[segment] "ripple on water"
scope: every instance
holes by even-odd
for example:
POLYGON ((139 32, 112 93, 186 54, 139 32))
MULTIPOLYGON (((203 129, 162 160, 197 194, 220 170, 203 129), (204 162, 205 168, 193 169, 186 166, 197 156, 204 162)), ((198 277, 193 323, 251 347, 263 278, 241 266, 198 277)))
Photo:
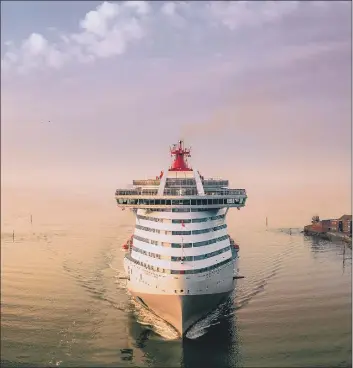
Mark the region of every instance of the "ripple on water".
MULTIPOLYGON (((246 278, 238 281, 236 292, 230 299, 190 329, 187 335, 189 342, 183 345, 183 353, 177 332, 165 322, 128 297, 125 281, 118 278, 123 271, 120 245, 131 232, 133 226, 124 224, 123 232, 115 223, 111 226, 94 230, 74 228, 61 237, 43 230, 40 234, 48 236, 34 239, 23 235, 23 240, 2 247, 1 271, 2 301, 2 340, 1 344, 4 366, 25 366, 25 362, 47 366, 161 366, 196 366, 200 361, 205 366, 211 363, 216 367, 241 366, 342 366, 350 364, 351 297, 350 290, 351 260, 342 265, 342 246, 324 242, 314 242, 298 235, 291 237, 283 232, 236 233, 240 248, 239 272, 246 278)), ((351 257, 351 250, 345 254, 351 257)))

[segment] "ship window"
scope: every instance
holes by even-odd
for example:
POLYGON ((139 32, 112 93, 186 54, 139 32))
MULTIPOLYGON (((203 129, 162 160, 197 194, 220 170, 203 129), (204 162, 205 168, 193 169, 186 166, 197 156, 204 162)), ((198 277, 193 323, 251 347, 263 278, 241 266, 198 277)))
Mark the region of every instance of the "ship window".
POLYGON ((201 205, 202 203, 202 202, 199 198, 197 201, 197 205, 201 205))
POLYGON ((183 200, 182 203, 183 201, 183 205, 190 205, 190 200, 183 200))
POLYGON ((191 205, 196 205, 196 200, 192 199, 194 200, 191 200, 191 205))

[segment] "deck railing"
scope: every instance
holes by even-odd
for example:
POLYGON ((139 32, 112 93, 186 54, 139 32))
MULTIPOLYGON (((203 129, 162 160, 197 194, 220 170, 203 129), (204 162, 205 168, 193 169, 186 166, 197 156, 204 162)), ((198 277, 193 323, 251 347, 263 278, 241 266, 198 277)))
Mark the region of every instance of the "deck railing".
MULTIPOLYGON (((141 190, 142 189, 117 189, 115 193, 116 196, 157 196, 158 191, 153 189, 149 190, 145 189, 141 190)), ((176 189, 166 188, 164 191, 164 196, 194 196, 198 195, 197 189, 176 189)), ((242 195, 246 195, 245 189, 226 189, 228 190, 212 191, 205 191, 205 196, 225 196, 242 195)))
POLYGON ((160 179, 149 179, 145 180, 133 180, 133 185, 138 186, 154 185, 159 186, 160 184, 160 179))
MULTIPOLYGON (((195 185, 195 179, 193 178, 168 178, 167 181, 167 185, 171 187, 173 186, 186 185, 195 185)), ((207 187, 227 187, 229 184, 229 180, 211 179, 202 179, 202 184, 207 187)), ((139 180, 133 180, 133 185, 138 186, 154 185, 158 186, 160 183, 160 179, 149 179, 143 180, 137 179, 139 180)))
POLYGON ((207 179, 203 179, 202 182, 203 185, 207 187, 208 186, 212 186, 227 187, 229 185, 229 181, 227 180, 208 179, 207 179))

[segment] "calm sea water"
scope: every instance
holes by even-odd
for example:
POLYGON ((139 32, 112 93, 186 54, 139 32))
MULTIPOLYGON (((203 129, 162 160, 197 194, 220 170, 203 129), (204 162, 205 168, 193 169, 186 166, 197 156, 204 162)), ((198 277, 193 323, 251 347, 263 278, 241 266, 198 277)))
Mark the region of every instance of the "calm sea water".
POLYGON ((228 218, 229 232, 240 245, 240 270, 245 279, 240 280, 236 291, 230 300, 205 319, 192 328, 184 342, 177 339, 174 331, 130 300, 124 280, 118 277, 123 274, 121 245, 133 231, 133 216, 127 212, 112 214, 96 213, 93 208, 86 207, 78 211, 67 211, 63 216, 55 215, 55 210, 34 214, 31 226, 28 213, 3 213, 1 241, 1 362, 4 367, 40 366, 131 367, 344 367, 351 366, 351 251, 344 244, 306 238, 296 229, 290 236, 287 229, 263 229, 237 227, 237 213, 231 212, 228 218), (15 242, 12 242, 12 228, 16 228, 15 242))

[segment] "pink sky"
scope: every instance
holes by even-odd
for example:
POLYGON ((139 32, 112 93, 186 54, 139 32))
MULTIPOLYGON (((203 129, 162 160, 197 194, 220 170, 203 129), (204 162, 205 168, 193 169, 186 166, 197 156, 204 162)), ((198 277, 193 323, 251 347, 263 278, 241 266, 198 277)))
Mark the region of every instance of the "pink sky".
POLYGON ((104 28, 106 44, 73 44, 78 31, 83 38, 101 31, 88 24, 86 13, 92 10, 102 17, 98 2, 58 3, 52 9, 43 2, 23 13, 16 3, 2 5, 2 18, 7 19, 2 29, 2 51, 1 140, 3 196, 11 201, 12 196, 5 188, 58 190, 66 195, 80 192, 114 206, 114 188, 131 183, 133 178, 154 177, 169 163, 169 146, 182 137, 192 148, 192 164, 206 176, 221 176, 230 179, 232 187, 246 188, 249 196, 247 207, 240 212, 242 223, 263 223, 265 215, 277 226, 303 226, 315 212, 324 217, 336 217, 351 210, 351 2, 254 2, 242 7, 238 3, 222 4, 192 3, 171 9, 158 2, 127 10, 121 5, 119 18, 115 18, 114 7, 110 7, 111 18, 101 18, 102 22, 111 22, 104 28), (119 41, 124 36, 124 48, 117 53, 117 35, 113 24, 129 25, 129 33, 120 34, 119 41), (53 65, 53 50, 57 50, 63 63, 53 65), (10 19, 22 19, 15 28, 10 19), (72 52, 82 46, 80 58, 72 52), (83 56, 93 59, 89 63, 83 62, 83 56), (72 43, 62 42, 63 35, 72 43), (34 32, 43 38, 30 37, 34 32), (49 15, 43 19, 40 15, 44 12, 49 15))

